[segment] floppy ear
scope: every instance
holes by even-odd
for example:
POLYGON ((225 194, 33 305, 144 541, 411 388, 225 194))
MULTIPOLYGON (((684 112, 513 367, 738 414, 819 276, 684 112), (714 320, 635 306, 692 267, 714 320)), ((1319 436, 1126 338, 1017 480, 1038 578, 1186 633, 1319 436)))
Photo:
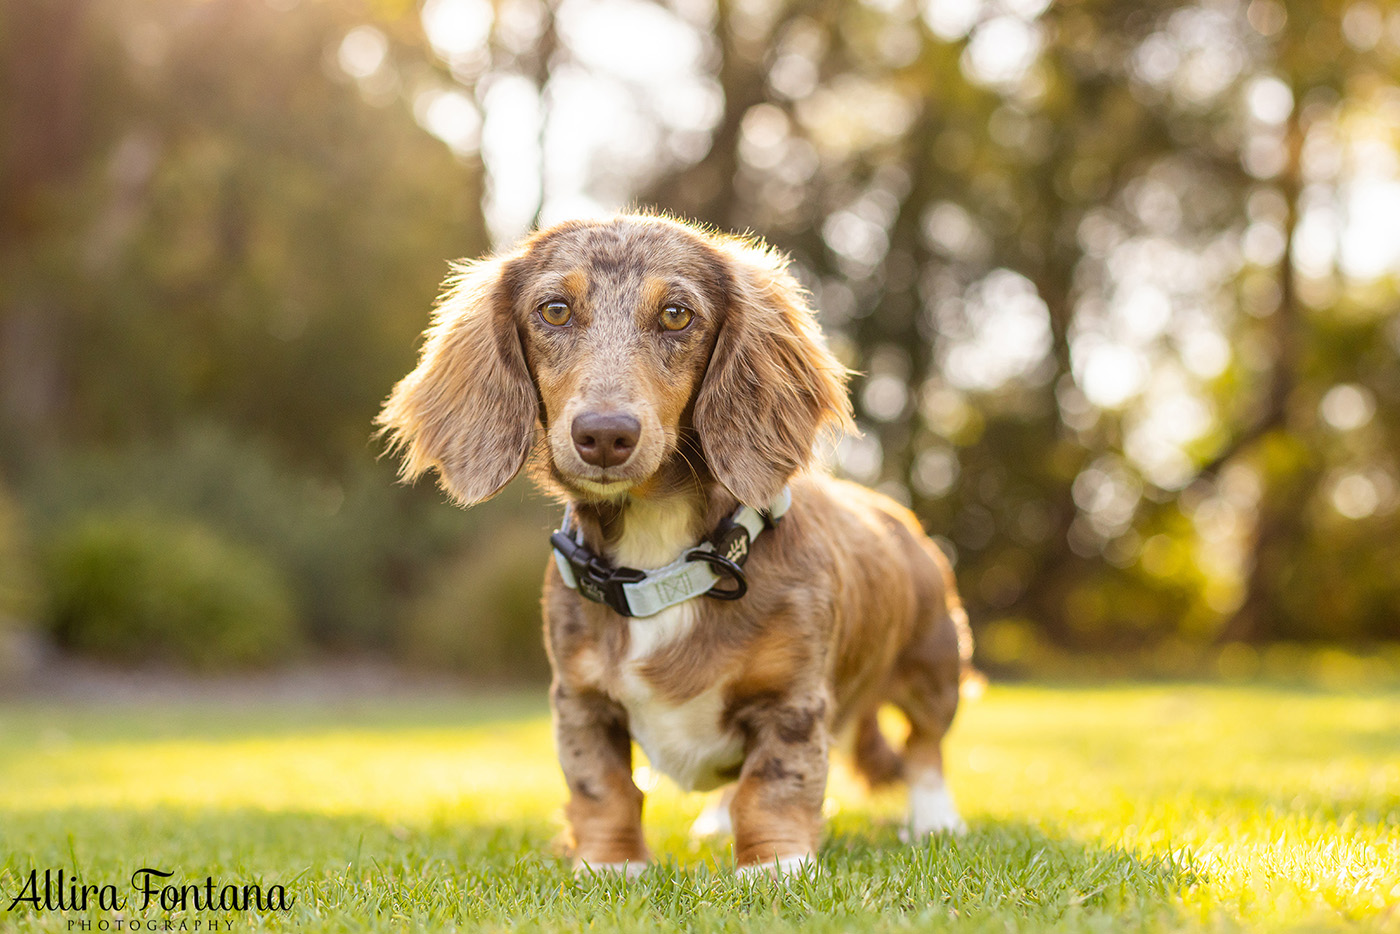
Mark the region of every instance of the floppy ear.
POLYGON ((819 431, 828 423, 847 431, 852 428, 850 403, 845 388, 848 371, 828 350, 801 287, 787 271, 787 258, 760 245, 734 240, 717 244, 728 271, 726 316, 696 401, 693 420, 711 471, 743 504, 765 510, 793 473, 809 464, 819 431))
POLYGON ((532 445, 539 404, 511 313, 514 258, 484 260, 458 266, 437 306, 416 368, 396 385, 376 421, 391 440, 391 448, 402 456, 400 476, 407 482, 436 467, 441 486, 462 505, 473 505, 494 495, 519 472, 532 445))

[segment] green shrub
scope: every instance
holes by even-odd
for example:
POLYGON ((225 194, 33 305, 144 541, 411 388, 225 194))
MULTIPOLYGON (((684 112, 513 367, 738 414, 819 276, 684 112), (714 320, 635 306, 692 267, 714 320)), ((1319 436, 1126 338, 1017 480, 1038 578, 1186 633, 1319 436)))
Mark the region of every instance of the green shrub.
POLYGON ((398 642, 399 656, 408 663, 483 678, 546 678, 549 668, 543 647, 540 602, 541 584, 549 551, 547 537, 524 522, 504 526, 483 542, 440 567, 405 614, 398 642))
POLYGON ((253 548, 273 561, 295 590, 309 637, 322 646, 356 649, 388 647, 404 595, 415 591, 429 570, 459 547, 475 516, 446 504, 428 482, 412 490, 396 484, 392 461, 375 461, 367 448, 364 457, 333 472, 291 463, 266 445, 205 425, 164 441, 149 441, 109 451, 82 449, 60 452, 32 471, 23 491, 33 514, 36 541, 42 543, 84 515, 95 512, 134 512, 189 517, 229 540, 253 548))
POLYGON ((132 513, 104 514, 92 514, 61 530, 48 547, 43 569, 50 597, 49 621, 59 645, 105 660, 127 662, 158 660, 202 669, 270 664, 282 660, 298 648, 300 641, 292 592, 281 574, 259 553, 227 541, 199 523, 132 513))
POLYGON ((37 585, 29 543, 20 510, 4 486, 0 484, 0 629, 15 626, 29 619, 36 608, 37 585))
POLYGON ((21 512, 4 486, 0 483, 0 678, 10 676, 25 667, 22 638, 33 626, 34 615, 37 609, 39 592, 37 577, 21 512))

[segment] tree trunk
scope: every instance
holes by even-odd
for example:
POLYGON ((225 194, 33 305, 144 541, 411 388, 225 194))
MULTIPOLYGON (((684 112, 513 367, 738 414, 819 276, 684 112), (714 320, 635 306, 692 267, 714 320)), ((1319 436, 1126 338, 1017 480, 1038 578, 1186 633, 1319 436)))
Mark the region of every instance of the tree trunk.
MULTIPOLYGON (((1260 472, 1265 488, 1261 498, 1244 601, 1219 632, 1218 641, 1266 642, 1279 631, 1275 587, 1286 569, 1289 551, 1305 533, 1302 507, 1315 481, 1311 471, 1303 470, 1270 477, 1267 463, 1260 472)), ((1286 163, 1278 184, 1285 201, 1284 248, 1277 270, 1280 300, 1272 322, 1277 353, 1266 412, 1257 425, 1208 466, 1211 471, 1223 465, 1249 442, 1287 424, 1289 401, 1298 380, 1302 340, 1302 323, 1294 271, 1294 234, 1297 226, 1302 185, 1301 154, 1305 138, 1298 107, 1293 107, 1285 128, 1286 163)), ((1302 89, 1294 87, 1294 101, 1300 101, 1302 89)))

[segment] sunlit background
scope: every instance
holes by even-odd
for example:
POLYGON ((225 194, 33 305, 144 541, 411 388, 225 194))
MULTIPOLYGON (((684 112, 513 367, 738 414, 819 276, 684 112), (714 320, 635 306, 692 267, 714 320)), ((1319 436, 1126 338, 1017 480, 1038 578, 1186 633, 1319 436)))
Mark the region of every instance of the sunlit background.
POLYGON ((398 489, 369 424, 393 381, 408 370, 446 260, 507 246, 534 226, 640 204, 764 237, 791 253, 835 350, 852 368, 860 432, 834 451, 835 468, 912 506, 954 560, 987 668, 1008 673, 1104 664, 1169 673, 1286 669, 1320 646, 1373 647, 1400 637, 1400 3, 913 0, 9 0, 0 10, 0 464, 0 667, 24 671, 70 655, 221 670, 348 652, 488 678, 540 676, 537 594, 554 510, 518 484, 490 506, 462 514, 429 487, 398 489))

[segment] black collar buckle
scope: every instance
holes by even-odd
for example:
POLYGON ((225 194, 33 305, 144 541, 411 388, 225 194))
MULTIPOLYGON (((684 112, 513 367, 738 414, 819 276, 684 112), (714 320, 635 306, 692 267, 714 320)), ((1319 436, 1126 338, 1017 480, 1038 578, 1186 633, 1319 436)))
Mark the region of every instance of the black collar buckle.
POLYGON ((613 567, 562 531, 556 531, 551 536, 551 544, 563 556, 573 571, 580 593, 592 601, 606 605, 621 615, 629 617, 633 616, 622 584, 642 582, 647 577, 644 571, 628 567, 613 567))

